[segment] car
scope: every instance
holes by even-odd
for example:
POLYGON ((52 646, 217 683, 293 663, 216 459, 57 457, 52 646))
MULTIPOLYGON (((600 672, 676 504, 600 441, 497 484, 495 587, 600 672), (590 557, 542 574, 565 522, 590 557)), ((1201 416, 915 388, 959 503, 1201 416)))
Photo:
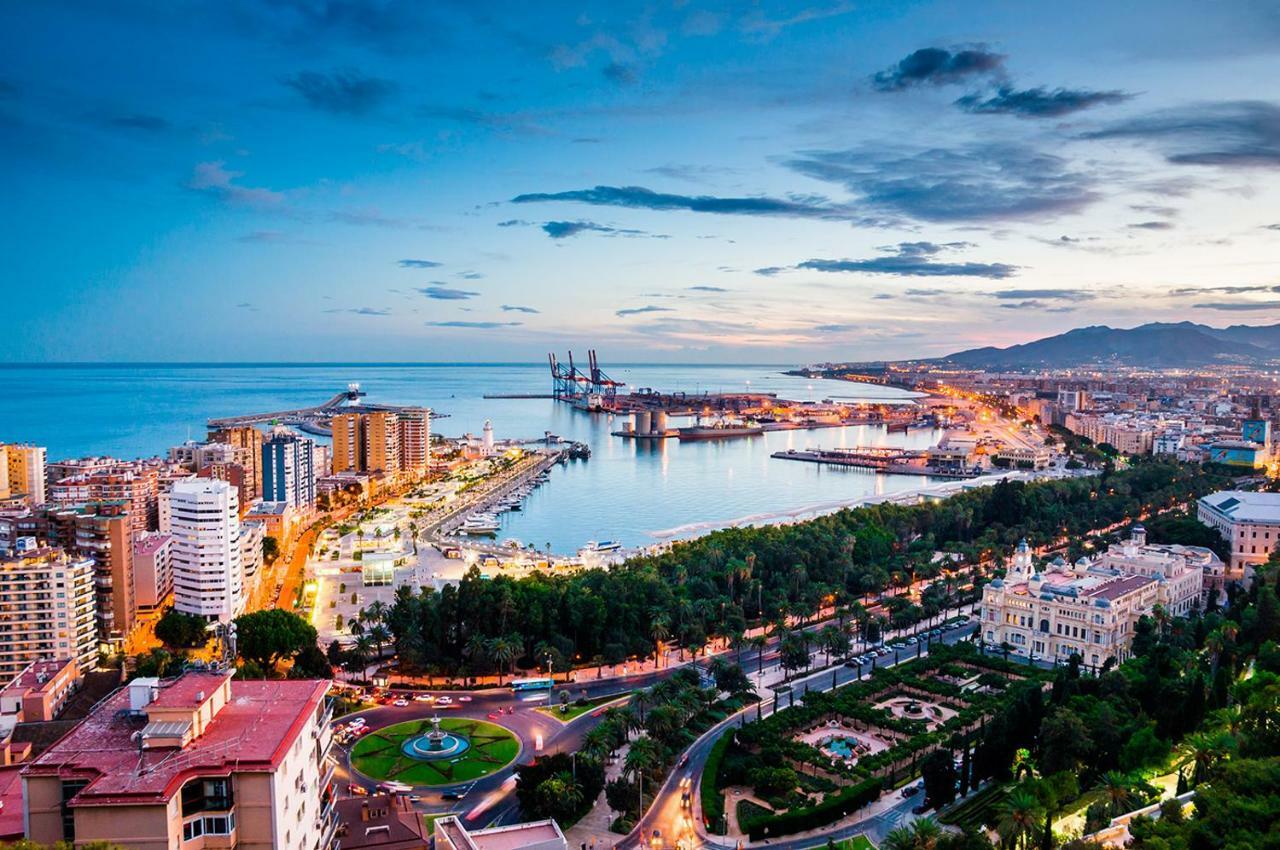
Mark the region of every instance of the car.
POLYGON ((404 698, 401 698, 394 700, 393 705, 396 707, 407 707, 410 701, 404 698))
POLYGON ((427 703, 435 701, 435 696, 428 694, 417 694, 412 698, 417 702, 423 702, 427 703))
POLYGON ((443 706, 451 705, 453 702, 452 698, 448 696, 441 696, 436 699, 436 704, 443 706))
POLYGON ((650 841, 650 847, 657 849, 663 847, 661 833, 659 829, 654 829, 651 834, 650 841))
POLYGON ((920 641, 914 636, 907 638, 906 643, 909 645, 915 645, 920 641))
POLYGON ((678 767, 682 768, 688 765, 689 761, 689 755, 687 752, 683 754, 678 763, 678 767))
POLYGON ((499 715, 490 711, 487 715, 488 720, 495 720, 499 719, 499 715))
POLYGON ((855 667, 860 667, 864 664, 861 658, 850 658, 844 662, 844 666, 852 668, 855 667))
POLYGON ((354 796, 367 796, 370 794, 368 790, 352 782, 349 786, 349 792, 354 796))
POLYGON ((924 814, 926 812, 931 808, 927 803, 922 803, 912 808, 912 813, 918 815, 924 814))
POLYGON ((902 797, 907 798, 912 797, 919 793, 921 788, 916 784, 905 786, 902 790, 902 797))
POLYGON ((473 697, 464 695, 457 697, 457 701, 462 702, 471 702, 473 697))

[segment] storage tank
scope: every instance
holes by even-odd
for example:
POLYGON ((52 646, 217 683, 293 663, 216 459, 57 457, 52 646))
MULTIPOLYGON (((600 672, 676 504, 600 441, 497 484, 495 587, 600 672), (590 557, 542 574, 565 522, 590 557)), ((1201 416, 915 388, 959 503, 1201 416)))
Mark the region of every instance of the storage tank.
POLYGON ((636 434, 641 435, 646 435, 650 433, 651 427, 651 414, 647 411, 637 411, 634 415, 634 425, 636 434))
POLYGON ((634 425, 633 421, 628 421, 623 423, 622 430, 623 434, 628 434, 633 433, 634 429, 634 425))
POLYGON ((655 434, 665 434, 668 428, 667 423, 667 412, 660 410, 653 413, 652 418, 652 432, 655 434))

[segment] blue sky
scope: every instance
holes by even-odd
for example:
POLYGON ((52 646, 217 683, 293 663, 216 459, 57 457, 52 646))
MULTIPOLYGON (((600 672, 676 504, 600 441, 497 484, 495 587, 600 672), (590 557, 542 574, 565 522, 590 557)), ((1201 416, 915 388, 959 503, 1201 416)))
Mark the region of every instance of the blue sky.
POLYGON ((18 319, 0 339, 0 360, 538 360, 548 351, 596 346, 608 360, 777 362, 937 355, 974 345, 1008 344, 1086 324, 1188 319, 1213 324, 1280 322, 1280 7, 1268 2, 888 3, 823 2, 526 4, 316 0, 96 3, 51 1, 0 6, 0 169, 6 304, 18 319))

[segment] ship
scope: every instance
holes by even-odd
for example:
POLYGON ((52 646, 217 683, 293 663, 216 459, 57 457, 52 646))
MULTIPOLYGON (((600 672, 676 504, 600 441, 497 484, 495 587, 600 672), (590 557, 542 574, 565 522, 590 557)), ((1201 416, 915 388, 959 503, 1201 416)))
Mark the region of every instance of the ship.
POLYGON ((735 423, 721 420, 706 424, 699 423, 693 426, 678 428, 677 435, 680 440, 709 440, 751 436, 764 433, 764 427, 758 424, 750 423, 735 423))

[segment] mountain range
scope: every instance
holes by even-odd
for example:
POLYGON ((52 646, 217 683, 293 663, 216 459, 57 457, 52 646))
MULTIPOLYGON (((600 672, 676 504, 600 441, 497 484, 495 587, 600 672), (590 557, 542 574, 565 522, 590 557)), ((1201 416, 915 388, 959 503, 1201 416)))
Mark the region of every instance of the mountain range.
POLYGON ((1263 326, 1236 325, 1220 328, 1189 322, 1174 323, 1150 323, 1127 329, 1098 325, 1079 328, 1057 335, 1005 348, 983 347, 958 352, 939 359, 962 367, 988 369, 1063 368, 1093 365, 1115 365, 1176 368, 1229 363, 1256 364, 1280 360, 1280 324, 1263 326))

